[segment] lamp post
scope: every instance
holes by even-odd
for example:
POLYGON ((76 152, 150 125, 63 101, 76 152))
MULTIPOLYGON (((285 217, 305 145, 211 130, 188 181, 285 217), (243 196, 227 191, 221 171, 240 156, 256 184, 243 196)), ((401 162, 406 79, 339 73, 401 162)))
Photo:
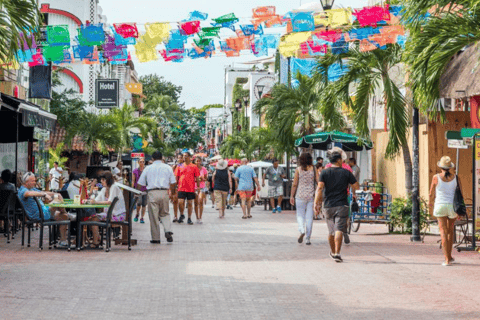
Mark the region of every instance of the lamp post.
POLYGON ((248 96, 244 96, 243 98, 245 109, 245 118, 247 118, 248 114, 248 108, 249 98, 248 96))
POLYGON ((320 0, 320 2, 322 6, 324 11, 327 10, 328 10, 332 9, 333 5, 335 1, 336 0, 320 0))

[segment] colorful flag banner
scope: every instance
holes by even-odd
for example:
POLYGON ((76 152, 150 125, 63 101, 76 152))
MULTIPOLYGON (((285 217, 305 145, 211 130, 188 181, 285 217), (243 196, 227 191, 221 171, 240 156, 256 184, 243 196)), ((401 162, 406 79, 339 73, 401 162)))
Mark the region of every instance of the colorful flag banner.
POLYGON ((128 48, 124 45, 116 45, 116 44, 114 36, 109 36, 111 35, 106 34, 106 38, 105 42, 102 46, 103 51, 106 58, 110 58, 119 54, 123 51, 122 50, 128 48))
POLYGON ((170 36, 171 26, 169 23, 147 23, 145 26, 147 38, 149 43, 152 45, 156 45, 164 41, 168 40, 170 36))
POLYGON ((43 47, 43 55, 45 59, 46 62, 51 61, 59 63, 63 61, 65 56, 64 51, 68 50, 68 46, 45 46, 47 47, 43 47))
POLYGON ((322 31, 313 33, 314 36, 320 39, 322 39, 328 42, 333 44, 334 43, 342 38, 342 34, 340 30, 332 30, 328 31, 322 31))
POLYGON ((204 39, 219 38, 219 35, 221 27, 205 27, 201 29, 202 30, 198 33, 198 37, 201 39, 204 39))
POLYGON ((380 29, 378 28, 366 27, 367 28, 357 29, 353 29, 348 32, 344 33, 344 37, 347 42, 358 41, 364 40, 369 38, 369 36, 380 33, 380 29))
POLYGON ((359 50, 362 52, 366 52, 376 50, 378 47, 374 44, 368 40, 366 39, 362 39, 360 42, 359 46, 359 50))
POLYGON ((137 29, 136 23, 114 23, 113 25, 117 33, 124 38, 129 38, 133 37, 134 38, 138 38, 139 36, 138 27, 137 29))
POLYGON ((336 54, 337 55, 341 54, 346 53, 349 51, 349 46, 347 42, 344 39, 343 34, 341 38, 342 39, 337 40, 332 46, 332 54, 336 54))
POLYGON ((349 68, 347 67, 349 66, 344 63, 340 64, 341 63, 333 63, 328 69, 328 79, 329 81, 334 82, 340 79, 344 74, 348 72, 349 68))
MULTIPOLYGON (((240 25, 241 30, 245 36, 256 35, 263 35, 263 29, 261 25, 260 25, 257 27, 256 27, 252 24, 250 25, 240 25)), ((237 34, 238 36, 238 33, 237 34)))
POLYGON ((357 19, 361 26, 371 26, 376 27, 379 22, 384 21, 390 21, 390 16, 389 5, 385 3, 385 7, 381 6, 366 7, 360 10, 356 10, 353 14, 357 19))
POLYGON ((127 83, 126 82, 125 87, 130 93, 138 95, 142 95, 143 93, 143 84, 141 83, 127 83))
POLYGON ((136 38, 132 37, 126 38, 124 38, 116 32, 114 28, 112 27, 111 29, 115 39, 115 44, 118 46, 136 45, 136 38))
POLYGON ((19 34, 18 45, 21 49, 23 44, 23 51, 32 50, 36 51, 37 46, 34 35, 32 34, 30 34, 26 36, 25 33, 22 32, 19 34))
POLYGON ((78 30, 78 41, 81 46, 87 46, 102 45, 105 41, 105 34, 103 28, 103 23, 93 24, 85 26, 81 26, 78 30))
POLYGON ((198 11, 194 11, 189 13, 189 17, 185 20, 182 21, 191 21, 198 20, 203 21, 207 19, 208 18, 208 14, 207 13, 203 13, 198 11))
POLYGON ((230 13, 214 19, 212 19, 215 23, 219 24, 223 24, 229 22, 238 22, 239 20, 235 15, 234 13, 230 13))
POLYGON ((45 65, 46 65, 46 62, 40 49, 37 49, 35 54, 32 55, 32 61, 30 62, 28 62, 29 67, 31 68, 36 66, 45 65))
MULTIPOLYGON (((283 26, 285 23, 285 21, 283 21, 281 16, 279 15, 275 15, 268 18, 268 19, 264 21, 265 25, 266 28, 270 28, 276 26, 283 26)), ((257 22, 258 24, 258 20, 257 19, 254 23, 254 26, 257 22)))
POLYGON ((129 58, 128 52, 127 49, 123 49, 119 54, 112 57, 107 60, 113 65, 124 64, 126 64, 129 58))
POLYGON ((146 46, 145 44, 141 44, 137 43, 135 47, 135 53, 139 62, 143 63, 151 61, 155 61, 158 60, 158 55, 156 50, 154 47, 146 46))
POLYGON ((71 42, 70 36, 69 29, 68 25, 51 25, 46 27, 46 31, 47 41, 48 45, 53 46, 66 46, 70 47, 70 40, 71 42))
POLYGON ((180 23, 179 28, 187 35, 192 35, 197 33, 201 30, 200 25, 200 21, 188 21, 190 22, 180 23))
POLYGON ((253 54, 257 57, 265 56, 268 55, 268 48, 266 47, 264 42, 262 38, 255 38, 251 43, 251 47, 253 54))
POLYGON ((184 58, 184 55, 177 55, 169 57, 167 56, 166 51, 167 50, 160 50, 159 52, 163 58, 165 62, 183 62, 184 58))
POLYGON ((293 87, 297 87, 298 85, 298 80, 296 80, 296 77, 297 73, 311 77, 313 73, 313 71, 316 65, 316 60, 314 59, 301 59, 293 58, 290 60, 291 72, 291 83, 293 87))
POLYGON ((291 57, 295 56, 297 51, 300 47, 300 43, 307 41, 311 36, 313 32, 300 32, 288 34, 284 36, 280 39, 279 50, 280 54, 285 57, 291 57))
POLYGON ((261 38, 265 46, 269 49, 277 49, 280 39, 280 35, 270 34, 265 34, 261 36, 261 38))
MULTIPOLYGON (((319 43, 312 39, 313 40, 307 40, 308 49, 310 57, 311 56, 324 56, 328 51, 328 45, 325 43, 319 43)), ((319 41, 325 41, 323 40, 319 39, 321 40, 319 41)))
POLYGON ((314 16, 314 22, 316 26, 329 26, 335 28, 344 25, 351 25, 353 21, 352 20, 352 8, 341 8, 339 9, 334 9, 325 11, 314 16))
POLYGON ((77 46, 73 46, 73 50, 74 56, 75 58, 80 60, 87 59, 92 59, 93 57, 94 46, 87 46, 75 45, 77 46))
POLYGON ((170 31, 170 34, 169 41, 180 41, 186 43, 188 39, 188 36, 184 35, 179 29, 174 29, 170 31))
POLYGON ((302 32, 311 31, 315 30, 315 26, 314 19, 312 13, 313 12, 300 12, 296 13, 292 13, 291 16, 291 21, 293 30, 291 31, 296 32, 302 32))

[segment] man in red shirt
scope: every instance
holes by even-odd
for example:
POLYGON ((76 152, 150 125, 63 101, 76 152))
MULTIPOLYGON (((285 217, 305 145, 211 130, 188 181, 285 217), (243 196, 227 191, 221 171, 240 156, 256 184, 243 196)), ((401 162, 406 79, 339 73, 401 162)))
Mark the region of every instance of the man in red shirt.
POLYGON ((199 191, 200 187, 200 178, 199 180, 200 172, 198 167, 191 162, 191 154, 187 151, 183 153, 183 157, 184 163, 182 167, 178 166, 175 171, 175 175, 177 180, 178 190, 178 196, 180 216, 178 223, 182 223, 185 218, 184 214, 185 204, 185 200, 187 200, 188 212, 188 224, 193 224, 191 218, 193 210, 193 203, 195 199, 195 183, 199 191))

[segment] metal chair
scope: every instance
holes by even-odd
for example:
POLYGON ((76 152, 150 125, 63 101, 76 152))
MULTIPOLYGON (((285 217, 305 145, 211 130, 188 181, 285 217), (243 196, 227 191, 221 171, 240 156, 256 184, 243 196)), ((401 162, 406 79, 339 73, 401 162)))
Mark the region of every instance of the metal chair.
POLYGON ((128 250, 131 250, 131 244, 132 224, 132 215, 136 202, 136 198, 133 202, 132 200, 130 206, 129 211, 127 214, 127 219, 123 221, 115 221, 111 222, 111 225, 120 226, 124 226, 127 228, 128 236, 128 250))
POLYGON ((71 241, 71 224, 70 220, 60 220, 56 221, 50 220, 45 221, 43 210, 39 200, 35 197, 33 197, 34 201, 35 201, 39 211, 40 220, 32 220, 28 218, 27 214, 22 202, 18 198, 20 209, 23 213, 22 234, 22 246, 24 246, 25 227, 28 227, 28 240, 27 247, 30 247, 31 233, 30 227, 37 223, 40 225, 39 242, 39 250, 43 250, 43 237, 44 227, 49 227, 49 249, 52 249, 52 244, 56 244, 56 239, 52 239, 52 232, 51 228, 54 227, 54 228, 65 224, 68 228, 68 233, 67 237, 68 245, 67 250, 70 251, 71 241))
POLYGON ((0 220, 4 220, 4 234, 7 239, 7 243, 10 243, 10 236, 12 236, 12 240, 14 237, 14 229, 13 231, 14 225, 14 216, 13 212, 14 204, 13 200, 14 192, 9 190, 0 190, 0 220))
MULTIPOLYGON (((112 225, 111 220, 114 208, 119 199, 115 197, 112 202, 108 210, 107 215, 106 221, 80 221, 77 231, 77 239, 79 239, 80 243, 83 244, 82 234, 81 230, 82 230, 84 226, 96 226, 100 228, 101 240, 100 245, 103 246, 103 229, 107 230, 106 231, 106 239, 105 252, 109 252, 111 248, 111 229, 112 225)), ((77 248, 78 252, 84 246, 78 246, 77 248)))

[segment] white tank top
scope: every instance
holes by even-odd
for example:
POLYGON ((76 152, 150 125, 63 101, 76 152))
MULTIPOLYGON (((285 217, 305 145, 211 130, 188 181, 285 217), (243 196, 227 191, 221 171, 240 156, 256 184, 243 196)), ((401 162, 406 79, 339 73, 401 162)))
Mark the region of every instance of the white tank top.
POLYGON ((436 187, 436 191, 435 204, 453 204, 454 196, 457 185, 457 182, 456 175, 453 180, 449 182, 445 182, 441 179, 439 175, 437 175, 437 177, 438 183, 436 187))

